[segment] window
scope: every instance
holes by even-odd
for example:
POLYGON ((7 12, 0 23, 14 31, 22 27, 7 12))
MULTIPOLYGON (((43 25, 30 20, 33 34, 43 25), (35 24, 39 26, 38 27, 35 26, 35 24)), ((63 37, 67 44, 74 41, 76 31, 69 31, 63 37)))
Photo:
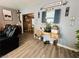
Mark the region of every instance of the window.
POLYGON ((55 12, 54 19, 54 23, 59 23, 60 21, 60 17, 61 9, 56 9, 55 12))
POLYGON ((43 11, 42 14, 42 23, 47 23, 45 22, 50 23, 59 23, 60 21, 60 17, 61 9, 54 9, 56 10, 47 11, 43 11))
POLYGON ((52 9, 51 11, 47 11, 46 16, 47 23, 53 23, 54 21, 54 15, 55 13, 52 9))
POLYGON ((46 11, 43 11, 42 14, 42 23, 46 23, 46 11))

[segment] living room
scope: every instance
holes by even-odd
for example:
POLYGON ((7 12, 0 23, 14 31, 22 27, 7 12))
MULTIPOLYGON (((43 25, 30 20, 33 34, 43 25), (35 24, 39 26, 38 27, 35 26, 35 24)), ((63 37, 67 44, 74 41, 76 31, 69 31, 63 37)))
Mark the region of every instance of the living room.
MULTIPOLYGON (((54 58, 60 57, 62 58, 63 57, 65 58, 70 57, 72 58, 73 56, 69 56, 72 55, 72 54, 77 56, 74 56, 76 58, 77 57, 79 57, 79 39, 78 41, 79 35, 78 36, 79 32, 79 19, 78 21, 79 16, 78 12, 79 8, 78 9, 79 2, 78 4, 79 0, 31 0, 33 1, 29 0, 19 0, 21 1, 17 0, 13 1, 14 0, 1 0, 0 3, 0 32, 4 32, 6 25, 9 25, 7 28, 9 28, 9 26, 11 26, 12 30, 13 28, 15 29, 16 27, 16 30, 15 31, 13 30, 14 32, 14 33, 16 32, 18 33, 15 37, 15 34, 14 35, 13 37, 10 37, 10 39, 14 37, 18 40, 16 42, 16 39, 13 43, 13 44, 18 43, 17 45, 19 46, 14 45, 12 45, 17 47, 14 48, 9 52, 4 55, 1 56, 4 58, 4 57, 8 58, 10 57, 14 58, 19 57, 17 58, 24 57, 34 57, 32 58, 37 57, 39 58, 44 57, 48 57, 46 58, 50 57, 51 53, 49 51, 49 57, 46 52, 44 55, 44 51, 46 50, 40 50, 43 49, 45 45, 46 49, 49 47, 50 49, 51 50, 47 49, 52 51, 53 51, 53 47, 52 47, 54 44, 54 42, 56 46, 59 46, 57 47, 55 47, 59 52, 53 52, 56 55, 56 53, 60 54, 59 56, 52 56, 54 55, 53 53, 51 57, 56 57, 54 58), (68 49, 68 51, 65 51, 64 53, 61 50, 61 46, 63 51, 63 49, 68 49), (26 23, 29 23, 31 24, 31 29, 26 23), (51 29, 47 29, 47 26, 51 27, 51 29), (67 56, 64 56, 65 52, 67 52, 66 54, 68 54, 67 56), (34 51, 38 51, 34 54, 36 55, 33 55, 34 51), (28 21, 27 19, 31 19, 31 21, 29 22, 28 21), (59 31, 55 34, 55 30, 59 31), (19 41, 20 41, 22 40, 22 41, 22 45, 19 41), (25 25, 26 24, 24 27, 24 21, 25 23, 26 21, 25 25), (41 51, 39 55, 38 52, 40 51, 41 51), (12 56, 12 53, 16 53, 14 54, 12 56), (71 52, 69 53, 68 53, 69 50, 71 52), (31 47, 34 47, 34 50, 33 48, 31 47), (29 52, 32 51, 32 53, 29 52), (31 40, 28 39, 33 39, 31 40), (22 49, 27 49, 25 50, 22 49), (60 52, 61 51, 61 53, 58 53, 60 52), (25 29, 26 27, 26 31, 25 29), (54 30, 54 34, 53 32, 54 30), (53 37, 53 41, 52 39, 53 37), (22 39, 23 39, 24 39, 23 41, 22 39), (33 51, 31 50, 33 49, 33 51), (26 18, 23 18, 24 17, 26 18), (50 31, 47 31, 48 30, 50 31), (57 40, 54 40, 55 39, 57 40), (33 46, 32 45, 33 43, 33 46), (30 46, 27 46, 28 45, 30 46), (26 48, 27 47, 29 48, 26 48), (20 52, 21 51, 23 52, 20 52), (22 55, 23 54, 25 55, 22 55), (62 55, 63 54, 63 56, 62 55)), ((5 43, 4 46, 2 45, 1 48, 6 48, 8 46, 5 43), (6 47, 5 46, 6 45, 6 47)), ((0 44, 1 44, 5 41, 2 42, 2 37, 0 40, 1 40, 0 44)), ((2 53, 1 51, 1 53, 5 54, 3 53, 4 51, 6 49, 2 50, 4 49, 0 50, 3 51, 2 53)), ((8 49, 13 47, 11 46, 9 47, 8 48, 8 49)), ((10 42, 9 45, 11 44, 10 42)), ((6 40, 5 42, 7 42, 6 40)))

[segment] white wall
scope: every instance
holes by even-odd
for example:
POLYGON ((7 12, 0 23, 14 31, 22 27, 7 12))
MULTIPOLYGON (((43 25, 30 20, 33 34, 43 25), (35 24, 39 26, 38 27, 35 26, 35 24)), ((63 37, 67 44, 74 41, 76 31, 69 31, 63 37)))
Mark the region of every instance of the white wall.
MULTIPOLYGON (((79 29, 79 19, 78 21, 79 17, 79 12, 78 14, 79 6, 78 8, 79 4, 79 2, 78 4, 79 0, 68 0, 68 4, 64 6, 58 7, 53 8, 56 9, 60 8, 61 10, 61 16, 60 23, 58 24, 60 28, 61 35, 62 37, 59 41, 60 44, 73 48, 75 48, 75 44, 77 40, 76 39, 75 31, 78 29, 79 29), (69 16, 67 17, 65 17, 65 11, 66 7, 70 7, 70 9, 69 16), (72 16, 76 17, 76 18, 73 25, 69 24, 72 22, 70 20, 72 16)), ((38 26, 36 27, 41 26, 45 25, 41 23, 41 16, 38 20, 38 17, 37 19, 38 13, 39 10, 41 13, 40 9, 43 5, 48 3, 53 1, 51 0, 46 0, 48 1, 44 1, 44 2, 32 7, 28 8, 26 7, 25 9, 21 9, 22 14, 27 14, 25 13, 33 12, 35 14, 34 23, 36 24, 35 27, 38 26)), ((52 0, 55 1, 57 0, 52 0)))

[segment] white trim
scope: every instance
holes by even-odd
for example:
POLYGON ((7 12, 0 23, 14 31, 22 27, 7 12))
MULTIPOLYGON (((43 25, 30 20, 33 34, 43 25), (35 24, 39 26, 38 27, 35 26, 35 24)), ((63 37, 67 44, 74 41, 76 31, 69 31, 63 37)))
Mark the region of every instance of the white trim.
POLYGON ((22 35, 24 33, 23 28, 23 23, 22 12, 20 15, 20 19, 21 23, 20 23, 22 31, 22 35))
POLYGON ((57 45, 64 48, 77 52, 79 52, 79 50, 66 46, 58 43, 57 45))

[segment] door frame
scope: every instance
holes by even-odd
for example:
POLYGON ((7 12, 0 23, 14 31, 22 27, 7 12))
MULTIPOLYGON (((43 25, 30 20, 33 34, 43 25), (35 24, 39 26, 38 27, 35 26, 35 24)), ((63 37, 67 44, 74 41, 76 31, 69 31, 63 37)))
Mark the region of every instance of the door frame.
POLYGON ((29 14, 33 14, 33 19, 34 17, 34 13, 26 13, 28 14, 24 14, 22 15, 23 23, 23 33, 24 31, 24 16, 28 15, 29 14))

